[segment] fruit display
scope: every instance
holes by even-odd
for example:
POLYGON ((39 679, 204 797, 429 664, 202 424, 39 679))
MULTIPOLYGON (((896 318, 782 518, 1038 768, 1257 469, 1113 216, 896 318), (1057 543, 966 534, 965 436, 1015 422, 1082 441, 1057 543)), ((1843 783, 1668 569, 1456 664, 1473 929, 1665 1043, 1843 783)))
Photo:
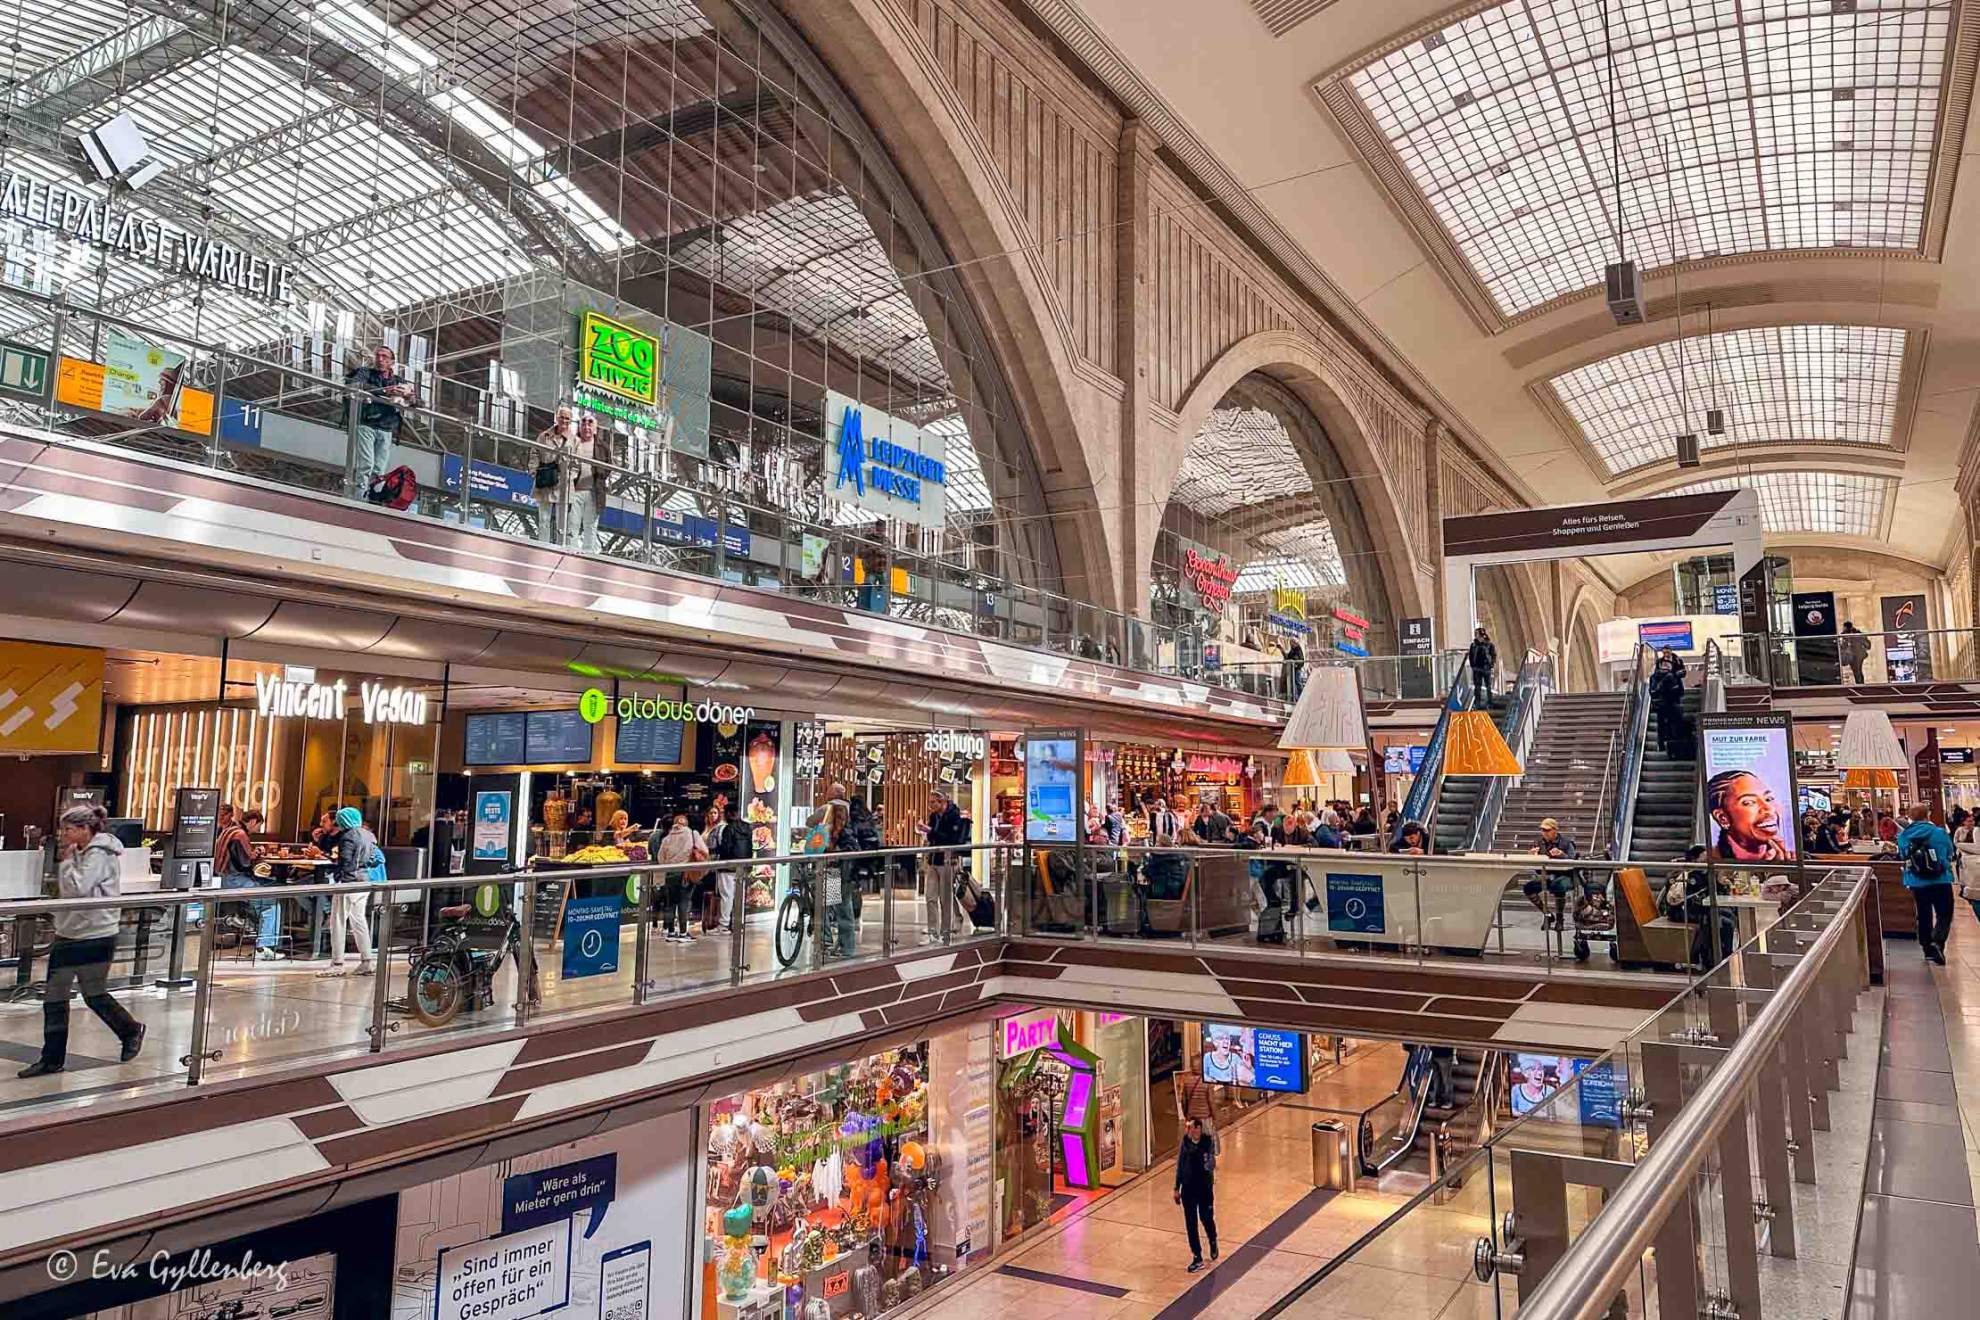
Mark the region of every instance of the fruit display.
POLYGON ((634 860, 625 849, 616 846, 593 844, 565 854, 560 860, 566 865, 588 865, 623 864, 634 860))

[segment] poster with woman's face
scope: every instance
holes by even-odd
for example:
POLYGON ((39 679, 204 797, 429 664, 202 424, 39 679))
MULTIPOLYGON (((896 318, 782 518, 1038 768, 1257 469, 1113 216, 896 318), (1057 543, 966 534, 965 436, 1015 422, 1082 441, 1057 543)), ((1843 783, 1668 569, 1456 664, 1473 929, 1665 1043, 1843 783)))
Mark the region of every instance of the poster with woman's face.
POLYGON ((1707 814, 1711 824, 1711 852, 1714 857, 1737 862, 1783 862, 1795 859, 1797 846, 1794 818, 1795 795, 1792 774, 1792 729, 1788 715, 1776 713, 1767 715, 1704 717, 1700 720, 1707 814))

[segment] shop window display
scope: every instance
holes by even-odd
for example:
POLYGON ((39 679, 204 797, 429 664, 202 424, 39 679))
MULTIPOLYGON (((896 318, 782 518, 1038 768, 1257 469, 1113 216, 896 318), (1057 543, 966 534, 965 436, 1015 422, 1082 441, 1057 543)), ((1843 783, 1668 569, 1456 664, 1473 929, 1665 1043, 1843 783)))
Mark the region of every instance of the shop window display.
POLYGON ((702 1285, 720 1317, 801 1315, 810 1320, 886 1314, 948 1275, 952 1266, 937 1259, 937 1191, 948 1174, 931 1130, 927 1042, 915 1043, 768 1089, 730 1098, 710 1107, 705 1207, 709 1254, 702 1285))

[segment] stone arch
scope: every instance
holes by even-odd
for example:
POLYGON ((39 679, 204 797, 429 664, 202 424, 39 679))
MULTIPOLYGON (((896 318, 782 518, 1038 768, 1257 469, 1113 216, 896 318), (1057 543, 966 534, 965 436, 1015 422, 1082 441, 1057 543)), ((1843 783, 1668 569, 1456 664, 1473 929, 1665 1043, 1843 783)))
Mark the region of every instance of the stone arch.
POLYGON ((1120 599, 1120 519, 1110 494, 1120 486, 1121 382, 1082 359, 1068 337, 1033 240, 966 112, 909 18, 884 0, 807 0, 777 5, 781 19, 834 77, 893 162, 955 264, 952 274, 966 294, 999 361, 1038 465, 1069 593, 1132 612, 1138 601, 1120 599))
MULTIPOLYGON (((1395 475, 1384 469, 1371 438, 1373 427, 1355 401, 1353 392, 1315 341, 1294 331, 1273 330, 1252 335, 1227 348, 1199 377, 1177 409, 1177 425, 1165 443, 1143 447, 1150 465, 1144 488, 1152 498, 1145 507, 1146 537, 1137 543, 1152 546, 1156 527, 1173 491, 1188 444, 1202 428, 1214 407, 1240 382, 1254 373, 1266 376, 1296 396, 1318 421, 1347 473, 1382 565, 1397 617, 1428 615, 1432 608, 1430 585, 1407 535, 1395 475)), ((1145 592, 1146 564, 1139 566, 1145 592)))
POLYGON ((1582 583, 1576 588, 1570 603, 1563 632, 1565 653, 1564 661, 1567 691, 1597 691, 1601 685, 1598 632, 1600 624, 1605 621, 1596 600, 1596 592, 1588 583, 1582 583))

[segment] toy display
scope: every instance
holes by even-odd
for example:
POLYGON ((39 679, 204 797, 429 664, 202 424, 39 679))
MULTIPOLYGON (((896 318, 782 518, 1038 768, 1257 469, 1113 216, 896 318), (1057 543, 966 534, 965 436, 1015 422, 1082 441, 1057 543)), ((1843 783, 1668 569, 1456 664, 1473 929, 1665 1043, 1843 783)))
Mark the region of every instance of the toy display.
POLYGON ((917 1043, 713 1105, 707 1148, 707 1216, 724 1243, 717 1269, 723 1300, 736 1303, 760 1293, 782 1295, 787 1314, 843 1320, 850 1316, 874 1317, 919 1294, 932 1277, 927 1225, 941 1170, 928 1127, 927 1046, 917 1043), (734 1278, 746 1251, 750 1278, 734 1278))

